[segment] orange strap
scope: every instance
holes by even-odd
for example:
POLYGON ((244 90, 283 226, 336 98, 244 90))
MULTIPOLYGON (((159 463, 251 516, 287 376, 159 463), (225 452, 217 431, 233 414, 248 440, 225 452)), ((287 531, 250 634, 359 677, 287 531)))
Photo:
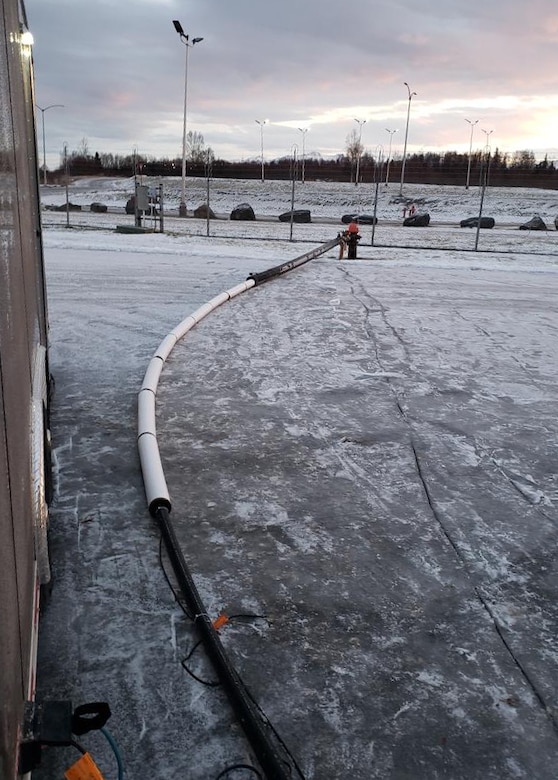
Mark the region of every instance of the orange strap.
POLYGON ((219 630, 222 626, 229 622, 229 620, 228 616, 224 613, 220 614, 213 623, 213 628, 214 626, 215 630, 219 630))
POLYGON ((85 753, 70 767, 64 772, 66 780, 104 780, 103 776, 89 753, 85 753))

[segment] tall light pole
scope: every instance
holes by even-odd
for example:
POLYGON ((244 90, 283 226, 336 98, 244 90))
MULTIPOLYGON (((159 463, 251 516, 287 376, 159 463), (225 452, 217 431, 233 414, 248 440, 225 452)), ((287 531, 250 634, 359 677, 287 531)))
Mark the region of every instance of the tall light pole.
POLYGON ((301 177, 301 181, 304 185, 305 181, 305 141, 306 133, 308 132, 308 128, 298 128, 299 132, 301 132, 302 136, 302 158, 301 177))
POLYGON ((43 108, 36 103, 36 108, 40 110, 42 115, 42 135, 43 157, 43 182, 46 186, 47 182, 46 155, 45 128, 45 112, 53 108, 64 108, 64 105, 60 104, 52 104, 43 108))
POLYGON ((494 130, 487 131, 481 128, 481 130, 486 136, 486 145, 488 148, 490 144, 489 140, 490 136, 494 131, 494 130))
POLYGON ((468 162, 466 182, 466 189, 469 189, 470 178, 471 164, 472 149, 473 135, 475 125, 480 121, 478 120, 473 121, 465 118, 466 123, 467 121, 471 127, 470 136, 470 144, 469 149, 468 162))
POLYGON ((393 136, 397 131, 397 129, 391 130, 386 128, 386 132, 388 132, 390 136, 389 145, 388 155, 386 169, 386 174, 385 185, 387 188, 389 181, 389 172, 391 160, 392 142, 393 136))
POLYGON ((188 82, 188 54, 190 48, 204 39, 200 37, 194 38, 190 41, 189 35, 184 33, 182 26, 178 20, 173 20, 173 24, 176 31, 179 35, 181 41, 186 47, 185 61, 184 98, 183 125, 182 154, 182 171, 181 198, 179 208, 179 216, 183 217, 187 217, 186 194, 186 152, 187 130, 187 104, 188 82))
POLYGON ((417 92, 412 92, 407 82, 404 82, 404 84, 407 88, 408 92, 408 103, 406 123, 405 137, 404 142, 404 147, 401 170, 401 176, 399 196, 403 194, 403 189, 405 169, 407 149, 408 132, 409 126, 410 113, 412 97, 416 96, 417 92))
POLYGON ((263 183, 265 180, 264 155, 264 151, 263 130, 264 126, 270 121, 268 119, 260 120, 256 119, 255 121, 260 127, 260 143, 261 165, 261 182, 263 183))
POLYGON ((362 128, 364 124, 365 124, 367 120, 362 120, 356 119, 354 120, 359 126, 358 147, 358 151, 356 167, 355 186, 358 185, 360 170, 361 146, 362 132, 362 128))

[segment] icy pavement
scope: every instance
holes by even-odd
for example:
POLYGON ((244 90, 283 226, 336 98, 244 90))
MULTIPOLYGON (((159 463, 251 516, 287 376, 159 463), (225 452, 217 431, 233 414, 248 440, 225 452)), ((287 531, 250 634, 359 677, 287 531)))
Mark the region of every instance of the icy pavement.
MULTIPOLYGON (((175 348, 163 372, 158 397, 158 431, 179 539, 210 614, 243 615, 222 628, 222 638, 246 683, 296 759, 307 779, 554 778, 558 751, 556 684, 558 680, 556 405, 558 370, 557 264, 554 259, 368 249, 364 260, 339 263, 334 253, 239 297, 210 315, 175 348)), ((146 365, 163 336, 194 308, 249 274, 302 253, 289 242, 238 244, 226 240, 48 231, 45 235, 52 343, 51 365, 56 381, 53 415, 58 493, 51 520, 54 590, 42 626, 39 674, 40 694, 80 702, 106 698, 113 709, 110 729, 121 745, 130 778, 209 780, 232 764, 249 762, 247 746, 220 690, 197 683, 181 666, 197 639, 161 573, 157 530, 146 511, 135 445, 136 397, 146 365)), ((83 738, 109 778, 115 777, 112 758, 100 737, 83 738)), ((50 778, 74 757, 46 756, 37 778, 50 778)), ((187 662, 188 669, 209 682, 211 674, 200 649, 187 662)), ((228 777, 253 777, 238 770, 228 777)))

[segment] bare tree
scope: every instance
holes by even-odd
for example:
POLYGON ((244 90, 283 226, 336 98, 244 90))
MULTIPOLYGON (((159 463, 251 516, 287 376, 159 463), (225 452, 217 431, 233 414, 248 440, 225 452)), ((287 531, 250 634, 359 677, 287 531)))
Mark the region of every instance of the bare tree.
POLYGON ((89 149, 88 140, 86 137, 82 137, 80 144, 76 152, 77 157, 85 158, 89 157, 89 149))
POLYGON ((351 164, 351 182, 352 180, 352 172, 363 153, 364 147, 360 140, 359 132, 354 128, 346 137, 346 148, 345 153, 351 164))
POLYGON ((536 163, 536 159, 533 151, 527 150, 517 150, 513 155, 511 163, 511 167, 523 170, 531 170, 535 168, 536 163))
POLYGON ((187 154, 190 161, 194 163, 206 163, 209 155, 213 160, 214 158, 213 150, 210 147, 206 147, 203 135, 196 131, 189 131, 187 134, 187 154))

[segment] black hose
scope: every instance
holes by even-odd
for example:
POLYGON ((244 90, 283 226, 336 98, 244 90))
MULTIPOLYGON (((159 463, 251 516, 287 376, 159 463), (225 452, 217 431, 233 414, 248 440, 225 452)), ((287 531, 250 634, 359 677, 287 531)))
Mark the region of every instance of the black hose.
POLYGON ((159 525, 164 543, 180 589, 215 670, 267 780, 291 780, 290 767, 280 754, 277 748, 270 739, 270 735, 263 724, 261 714, 255 706, 241 678, 227 656, 219 636, 210 619, 190 573, 179 545, 166 507, 161 506, 153 513, 159 525))
POLYGON ((341 238, 338 234, 336 238, 329 241, 310 251, 299 257, 276 266, 261 272, 250 273, 248 279, 253 279, 256 285, 260 284, 289 271, 315 258, 336 246, 340 243, 341 238))

